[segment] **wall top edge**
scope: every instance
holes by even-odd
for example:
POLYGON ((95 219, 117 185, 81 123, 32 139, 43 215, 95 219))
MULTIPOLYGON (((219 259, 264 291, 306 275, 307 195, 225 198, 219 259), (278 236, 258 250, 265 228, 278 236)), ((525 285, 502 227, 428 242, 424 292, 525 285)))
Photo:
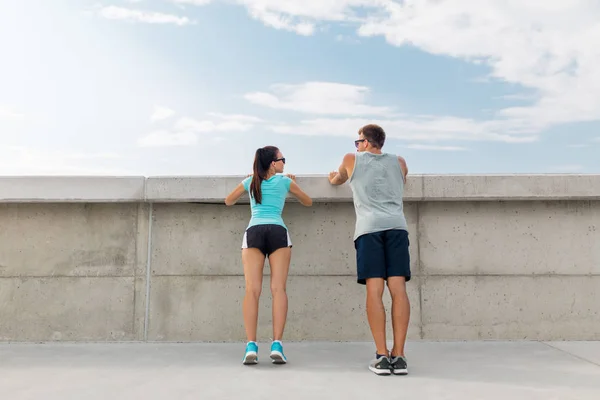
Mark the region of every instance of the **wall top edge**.
MULTIPOLYGON (((0 176, 0 203, 35 202, 189 202, 222 203, 224 198, 245 176, 241 175, 184 175, 176 176, 0 176)), ((448 174, 444 175, 430 174, 410 174, 405 191, 405 201, 481 201, 524 200, 600 200, 600 174, 448 174)), ((323 174, 303 174, 296 175, 298 184, 317 202, 347 202, 353 200, 349 185, 331 186, 323 174)))

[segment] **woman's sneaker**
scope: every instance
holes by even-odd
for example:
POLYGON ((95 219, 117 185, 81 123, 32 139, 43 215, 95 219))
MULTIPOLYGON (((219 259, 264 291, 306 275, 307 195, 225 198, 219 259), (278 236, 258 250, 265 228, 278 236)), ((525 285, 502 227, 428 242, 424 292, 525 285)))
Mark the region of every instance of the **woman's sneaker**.
POLYGON ((254 342, 248 342, 246 348, 245 355, 243 360, 243 364, 246 365, 253 365, 258 363, 258 347, 256 343, 254 342))
POLYGON ((393 374, 398 375, 407 375, 408 373, 407 362, 405 357, 399 356, 397 357, 392 357, 391 362, 391 369, 393 374))
POLYGON ((373 372, 378 375, 391 375, 391 365, 389 360, 387 356, 376 354, 376 358, 370 363, 369 368, 373 372))
POLYGON ((270 357, 271 358, 273 363, 278 364, 284 364, 288 361, 287 360, 283 352, 283 347, 281 341, 273 341, 271 348, 271 352, 270 357))

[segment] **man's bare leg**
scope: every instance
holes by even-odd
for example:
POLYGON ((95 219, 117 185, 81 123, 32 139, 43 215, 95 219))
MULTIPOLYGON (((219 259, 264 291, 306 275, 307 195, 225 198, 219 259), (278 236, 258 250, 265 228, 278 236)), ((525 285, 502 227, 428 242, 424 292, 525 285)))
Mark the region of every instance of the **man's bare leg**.
POLYGON ((385 286, 384 278, 370 278, 366 280, 367 294, 366 304, 368 321, 376 347, 377 354, 381 355, 388 356, 388 353, 386 341, 386 317, 385 310, 382 298, 385 286))
POLYGON ((406 289, 406 282, 404 277, 395 276, 388 278, 388 286, 392 299, 392 322, 394 338, 394 344, 391 353, 392 357, 405 356, 405 345, 410 316, 410 304, 406 289))

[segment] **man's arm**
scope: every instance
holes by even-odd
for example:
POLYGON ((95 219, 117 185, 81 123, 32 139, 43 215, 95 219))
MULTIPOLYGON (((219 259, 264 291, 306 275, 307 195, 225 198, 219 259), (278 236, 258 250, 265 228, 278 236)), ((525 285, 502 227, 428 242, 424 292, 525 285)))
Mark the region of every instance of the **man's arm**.
POLYGON ((408 172, 408 168, 405 159, 402 157, 398 156, 398 158, 403 174, 404 183, 406 183, 406 179, 408 172))
POLYGON ((337 171, 330 172, 329 177, 329 182, 333 185, 340 185, 346 182, 349 178, 348 168, 347 167, 354 157, 354 154, 348 154, 345 155, 339 168, 337 171))

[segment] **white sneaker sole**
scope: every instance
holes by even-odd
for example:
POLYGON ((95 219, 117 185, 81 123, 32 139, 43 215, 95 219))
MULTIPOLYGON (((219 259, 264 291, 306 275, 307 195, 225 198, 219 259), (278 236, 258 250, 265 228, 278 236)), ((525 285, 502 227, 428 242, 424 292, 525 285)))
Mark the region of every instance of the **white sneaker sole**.
POLYGON ((369 366, 369 370, 370 370, 376 374, 379 375, 384 376, 391 375, 391 371, 388 369, 378 369, 371 366, 369 366))
POLYGON ((283 355, 283 354, 277 351, 272 351, 270 355, 270 359, 271 358, 273 363, 278 364, 285 364, 287 361, 283 355))
POLYGON ((406 369, 393 369, 392 371, 394 375, 406 375, 408 374, 408 370, 406 369))
POLYGON ((247 352, 245 356, 243 362, 244 365, 250 365, 257 364, 258 362, 258 357, 256 352, 247 352))

